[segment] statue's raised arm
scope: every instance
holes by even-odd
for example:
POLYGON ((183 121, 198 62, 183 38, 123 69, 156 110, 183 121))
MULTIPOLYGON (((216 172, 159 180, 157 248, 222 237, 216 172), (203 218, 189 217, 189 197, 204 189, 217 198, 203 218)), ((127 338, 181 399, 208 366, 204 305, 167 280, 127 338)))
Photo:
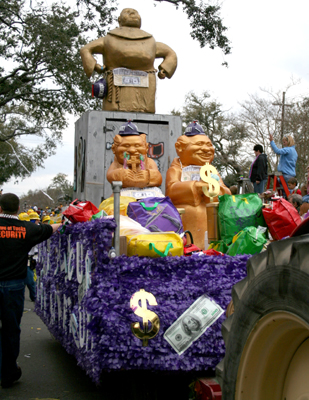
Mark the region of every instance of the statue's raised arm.
POLYGON ((94 70, 95 71, 99 73, 103 72, 103 70, 104 66, 97 63, 96 59, 94 58, 92 54, 103 54, 104 44, 104 38, 100 38, 98 39, 93 41, 89 43, 82 48, 80 52, 85 72, 88 78, 90 78, 94 70))
POLYGON ((126 8, 121 13, 118 19, 119 27, 109 32, 104 38, 100 38, 89 43, 81 49, 81 56, 84 69, 88 78, 92 75, 93 71, 102 73, 107 83, 107 94, 103 101, 103 110, 110 111, 144 112, 155 113, 156 71, 154 67, 154 60, 157 58, 163 58, 163 62, 160 64, 158 76, 161 79, 172 77, 177 67, 177 57, 175 52, 168 46, 162 43, 156 42, 152 35, 140 29, 141 25, 141 18, 138 12, 134 9, 126 8), (102 54, 103 58, 102 64, 98 63, 92 54, 102 54))

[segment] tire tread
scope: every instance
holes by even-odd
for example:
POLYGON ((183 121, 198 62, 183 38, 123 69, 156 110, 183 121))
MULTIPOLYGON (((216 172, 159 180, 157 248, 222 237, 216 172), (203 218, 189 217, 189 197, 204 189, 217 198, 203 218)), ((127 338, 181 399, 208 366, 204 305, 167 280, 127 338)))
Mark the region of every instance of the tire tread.
MULTIPOLYGON (((247 263, 247 277, 235 284, 232 289, 232 297, 235 309, 235 313, 230 316, 223 322, 221 331, 226 347, 226 355, 216 367, 216 376, 221 386, 223 395, 225 400, 233 400, 235 395, 234 391, 236 387, 236 378, 234 379, 234 374, 230 373, 226 366, 229 364, 233 371, 236 367, 236 375, 238 368, 238 363, 241 357, 241 352, 239 348, 236 352, 232 351, 234 345, 234 351, 236 347, 230 337, 232 337, 236 340, 240 333, 237 324, 241 319, 242 315, 246 316, 251 314, 243 314, 246 309, 242 300, 243 295, 247 290, 253 290, 255 285, 255 279, 266 270, 270 270, 278 268, 284 272, 296 268, 303 271, 309 275, 309 234, 271 243, 265 251, 250 258, 247 263), (239 309, 240 314, 236 313, 239 309)), ((252 319, 258 318, 254 315, 254 310, 252 308, 252 319)), ((246 294, 246 298, 251 297, 251 291, 246 294)))

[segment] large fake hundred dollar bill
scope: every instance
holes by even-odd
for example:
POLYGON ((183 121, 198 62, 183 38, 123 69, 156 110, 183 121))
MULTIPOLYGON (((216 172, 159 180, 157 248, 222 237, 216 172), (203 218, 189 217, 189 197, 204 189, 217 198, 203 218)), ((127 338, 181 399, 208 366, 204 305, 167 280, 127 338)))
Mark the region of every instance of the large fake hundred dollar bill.
POLYGON ((205 295, 203 295, 196 300, 167 330, 164 334, 164 337, 177 353, 180 355, 186 351, 191 345, 195 341, 222 315, 223 311, 221 307, 205 295))

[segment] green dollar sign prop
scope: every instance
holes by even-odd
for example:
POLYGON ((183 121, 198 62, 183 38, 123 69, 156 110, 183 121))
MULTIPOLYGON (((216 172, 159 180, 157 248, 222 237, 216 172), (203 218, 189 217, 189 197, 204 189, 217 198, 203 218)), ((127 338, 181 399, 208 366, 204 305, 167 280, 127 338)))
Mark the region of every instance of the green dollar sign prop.
POLYGON ((142 340, 144 346, 148 346, 148 340, 154 338, 158 334, 160 327, 160 321, 158 316, 153 312, 147 309, 147 300, 150 305, 157 305, 157 302, 155 298, 151 293, 147 292, 143 289, 139 289, 141 290, 133 294, 130 300, 130 306, 135 314, 143 319, 143 329, 140 329, 140 323, 136 322, 131 324, 131 328, 132 332, 137 338, 142 340), (149 321, 152 327, 149 330, 149 321))
POLYGON ((205 164, 205 165, 201 167, 200 172, 200 176, 202 181, 208 183, 208 189, 206 186, 202 188, 203 192, 206 196, 210 198, 210 202, 213 202, 213 198, 217 196, 220 192, 220 187, 219 182, 215 179, 211 177, 211 173, 212 174, 218 175, 216 168, 208 163, 205 164))

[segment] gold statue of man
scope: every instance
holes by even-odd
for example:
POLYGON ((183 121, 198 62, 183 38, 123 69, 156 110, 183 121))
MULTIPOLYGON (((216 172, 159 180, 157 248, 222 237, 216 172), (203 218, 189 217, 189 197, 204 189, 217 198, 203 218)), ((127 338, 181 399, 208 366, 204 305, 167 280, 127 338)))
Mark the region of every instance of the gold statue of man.
POLYGON ((115 159, 108 169, 106 177, 109 182, 116 181, 121 181, 123 184, 122 188, 133 187, 140 188, 161 186, 162 180, 162 176, 155 163, 152 159, 147 157, 148 145, 145 134, 138 132, 136 125, 129 121, 120 128, 119 134, 115 136, 112 150, 115 155, 115 159))
MULTIPOLYGON (((204 194, 203 187, 209 187, 209 184, 199 179, 199 166, 202 166, 213 161, 215 151, 211 141, 204 132, 201 126, 194 121, 187 128, 185 134, 178 138, 175 146, 178 157, 174 159, 167 172, 166 179, 166 196, 170 197, 174 205, 178 208, 184 208, 185 212, 182 216, 184 230, 188 230, 192 233, 194 242, 199 248, 204 249, 204 235, 206 230, 208 230, 207 223, 207 215, 206 204, 210 204, 210 198, 204 194)), ((231 194, 230 190, 226 187, 218 173, 218 181, 220 188, 219 195, 231 194)), ((217 202, 217 196, 213 199, 217 202)))
POLYGON ((141 25, 141 18, 139 14, 136 10, 129 8, 124 8, 118 19, 119 27, 108 32, 106 36, 93 41, 86 45, 81 50, 81 55, 83 66, 88 78, 92 75, 93 71, 104 74, 107 83, 108 91, 107 96, 103 100, 103 110, 110 111, 144 112, 151 113, 155 113, 155 103, 156 81, 154 62, 155 58, 164 58, 163 62, 159 66, 159 71, 158 76, 160 79, 171 78, 175 71, 177 66, 177 57, 175 52, 168 46, 160 42, 156 42, 152 35, 140 29, 141 25), (103 65, 98 64, 93 54, 103 54, 103 65))

